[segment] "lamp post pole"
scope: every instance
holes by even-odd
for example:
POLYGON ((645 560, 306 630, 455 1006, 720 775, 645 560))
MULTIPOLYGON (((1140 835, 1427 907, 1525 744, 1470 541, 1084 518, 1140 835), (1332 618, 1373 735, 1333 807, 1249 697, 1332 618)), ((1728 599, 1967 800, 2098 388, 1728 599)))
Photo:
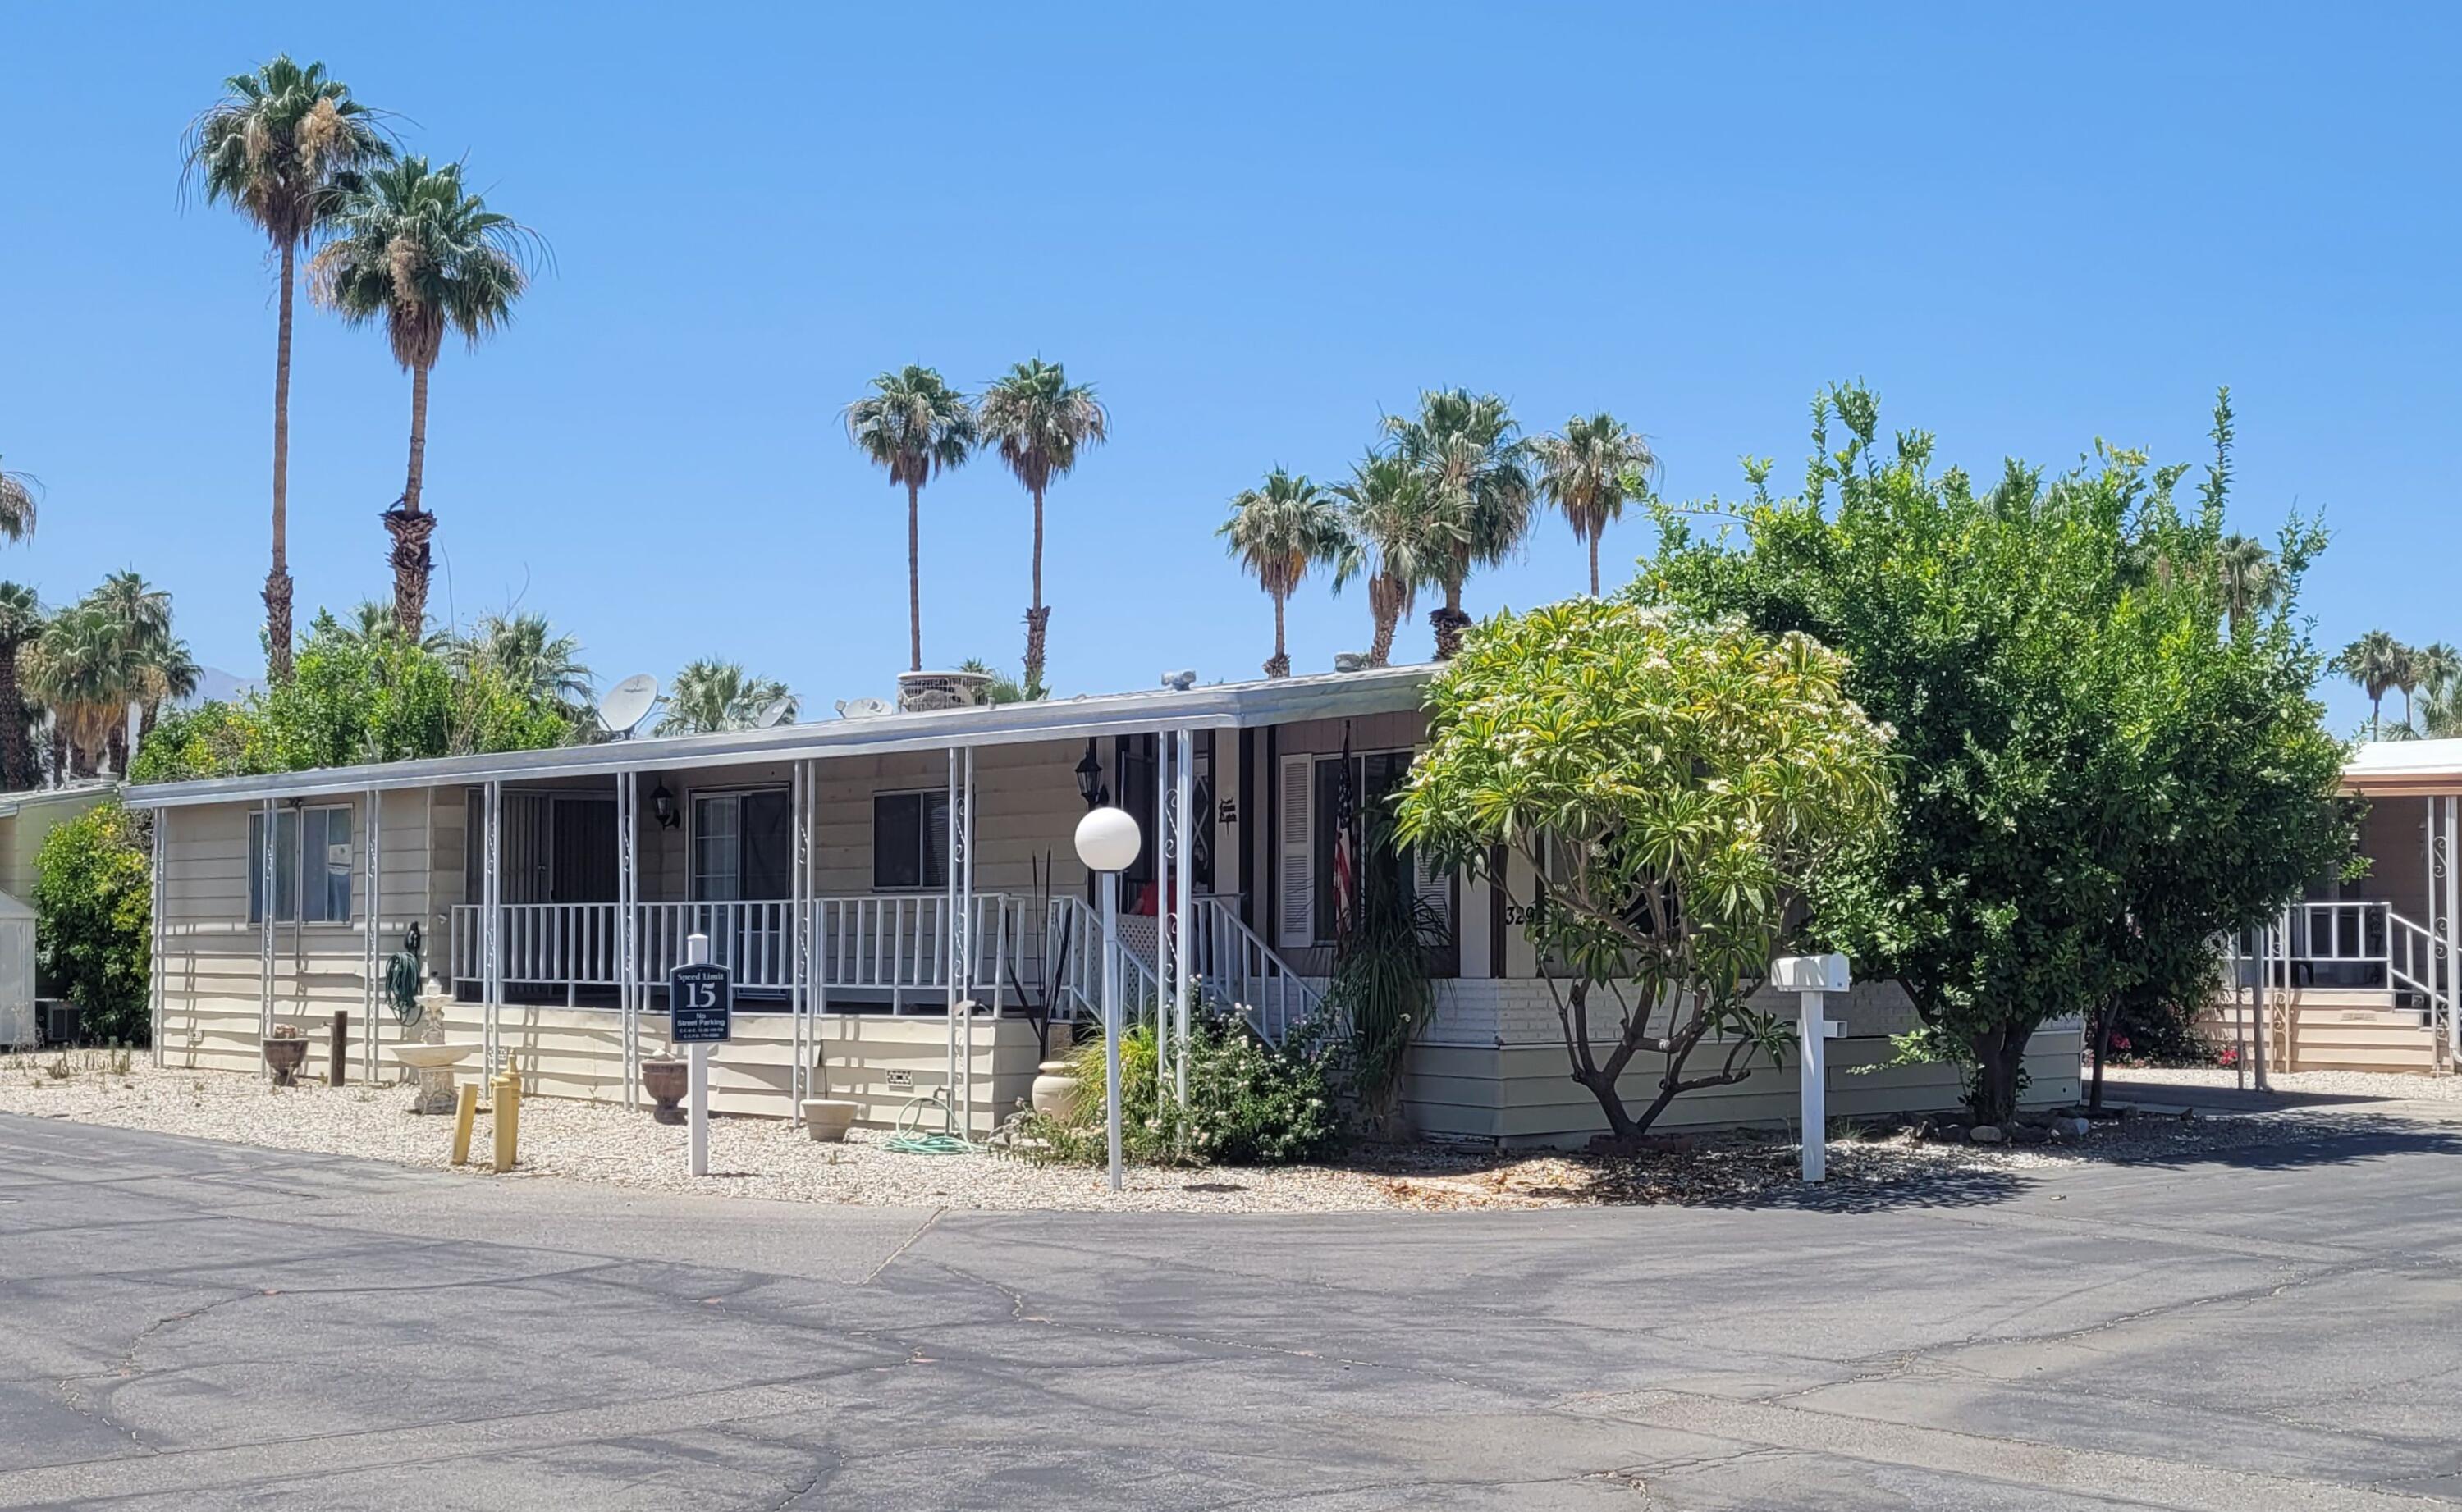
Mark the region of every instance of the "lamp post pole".
POLYGON ((1101 805, 1087 812, 1076 828, 1074 841, 1079 857, 1091 873, 1100 877, 1102 939, 1101 990, 1105 1040, 1105 1097, 1110 1190, 1123 1189, 1120 1040, 1122 1030, 1118 975, 1116 926, 1119 873, 1134 862, 1143 843, 1134 818, 1122 809, 1101 805))

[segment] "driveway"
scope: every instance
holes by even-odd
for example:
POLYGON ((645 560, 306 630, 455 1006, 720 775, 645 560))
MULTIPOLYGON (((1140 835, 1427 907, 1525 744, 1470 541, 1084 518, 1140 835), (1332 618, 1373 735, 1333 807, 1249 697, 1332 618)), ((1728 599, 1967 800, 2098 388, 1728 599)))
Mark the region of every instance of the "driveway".
POLYGON ((2333 1136, 2173 1167, 2092 1168, 1840 1205, 1289 1217, 960 1214, 669 1198, 538 1180, 459 1177, 32 1118, 0 1117, 0 1507, 634 1508, 1504 1508, 2379 1509, 2462 1505, 2462 1129, 2432 1118, 2355 1115, 2333 1136))

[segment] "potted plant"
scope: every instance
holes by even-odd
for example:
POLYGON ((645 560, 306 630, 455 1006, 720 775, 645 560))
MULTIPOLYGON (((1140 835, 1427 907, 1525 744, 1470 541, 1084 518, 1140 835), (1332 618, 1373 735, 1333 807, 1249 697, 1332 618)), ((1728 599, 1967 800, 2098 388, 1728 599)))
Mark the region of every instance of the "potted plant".
POLYGON ((799 1109, 810 1139, 818 1142, 843 1142, 857 1112, 857 1103, 850 1099, 835 1099, 828 1097, 829 1087, 825 1057, 817 1057, 814 1066, 814 1086, 821 1096, 802 1100, 799 1109))
POLYGON ((304 1031, 294 1024, 276 1024, 263 1043, 262 1052, 276 1087, 294 1086, 297 1075, 304 1062, 309 1046, 304 1031))
POLYGON ((680 1124, 687 1118, 680 1105, 688 1091, 688 1064, 683 1058, 672 1054, 645 1056, 639 1062, 642 1089, 656 1103, 653 1113, 654 1120, 664 1124, 680 1124))

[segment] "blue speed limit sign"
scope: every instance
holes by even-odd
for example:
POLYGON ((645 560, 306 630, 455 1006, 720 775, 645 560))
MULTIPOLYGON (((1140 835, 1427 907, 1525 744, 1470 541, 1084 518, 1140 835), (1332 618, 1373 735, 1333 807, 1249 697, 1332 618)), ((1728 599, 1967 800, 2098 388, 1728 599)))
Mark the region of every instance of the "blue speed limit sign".
POLYGON ((680 1044, 726 1042, 731 1036, 732 979, 728 968, 715 964, 696 964, 675 967, 668 975, 672 1041, 680 1044))

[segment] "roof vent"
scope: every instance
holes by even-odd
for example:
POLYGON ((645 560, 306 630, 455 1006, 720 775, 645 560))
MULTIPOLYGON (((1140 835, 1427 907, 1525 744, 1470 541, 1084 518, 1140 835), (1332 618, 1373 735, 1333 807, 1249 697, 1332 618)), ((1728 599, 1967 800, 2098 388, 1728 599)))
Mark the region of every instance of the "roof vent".
POLYGON ((1367 659, 1364 653, 1353 651, 1336 652, 1333 666, 1336 672, 1341 673, 1355 672, 1364 670, 1367 665, 1367 659))
POLYGON ((1165 671, 1161 676, 1161 686, 1172 691, 1184 692, 1190 691, 1197 683, 1197 674, 1192 669, 1165 671))

